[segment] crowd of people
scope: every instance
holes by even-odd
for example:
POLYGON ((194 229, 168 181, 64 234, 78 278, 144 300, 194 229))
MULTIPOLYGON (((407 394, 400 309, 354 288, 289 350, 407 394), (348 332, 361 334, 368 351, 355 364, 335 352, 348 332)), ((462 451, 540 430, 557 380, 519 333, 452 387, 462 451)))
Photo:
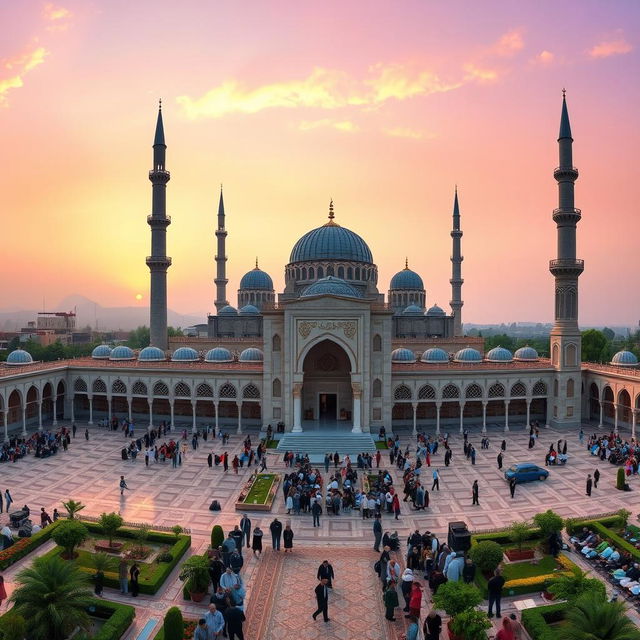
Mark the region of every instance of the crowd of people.
POLYGON ((62 427, 54 432, 50 430, 38 431, 29 436, 20 437, 16 436, 11 437, 8 441, 0 444, 0 462, 16 462, 20 459, 31 454, 39 458, 45 458, 56 454, 59 449, 67 450, 71 442, 71 430, 66 427, 62 427))

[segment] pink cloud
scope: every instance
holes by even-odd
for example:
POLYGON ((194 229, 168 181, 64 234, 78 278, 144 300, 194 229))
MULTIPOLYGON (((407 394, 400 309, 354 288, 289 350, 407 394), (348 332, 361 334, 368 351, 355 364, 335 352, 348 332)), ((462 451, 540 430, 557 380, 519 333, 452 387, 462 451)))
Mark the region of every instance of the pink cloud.
POLYGON ((491 48, 491 53, 501 56, 510 56, 524 48, 524 44, 522 29, 513 29, 502 36, 491 48))
POLYGON ((23 77, 37 66, 43 63, 45 58, 48 53, 44 47, 40 46, 26 53, 11 59, 5 60, 0 64, 0 105, 6 105, 7 100, 6 95, 11 89, 20 88, 24 85, 23 77))
POLYGON ((622 36, 614 40, 603 41, 593 47, 589 52, 589 56, 596 59, 600 58, 604 58, 616 55, 622 55, 630 52, 634 48, 631 44, 627 42, 625 38, 622 36))

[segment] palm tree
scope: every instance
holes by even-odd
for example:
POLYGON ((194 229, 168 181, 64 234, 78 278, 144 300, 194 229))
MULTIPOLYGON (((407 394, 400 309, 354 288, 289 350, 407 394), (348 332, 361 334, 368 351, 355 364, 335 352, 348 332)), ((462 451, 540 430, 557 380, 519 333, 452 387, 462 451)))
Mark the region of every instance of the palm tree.
POLYGON ((84 509, 86 505, 83 505, 81 502, 70 499, 66 502, 62 502, 62 504, 69 516, 69 519, 74 519, 75 514, 80 511, 84 509))
POLYGON ((591 591, 579 598, 570 609, 566 617, 568 624, 563 630, 562 636, 563 640, 640 640, 640 632, 637 628, 625 614, 625 604, 621 602, 608 602, 595 592, 591 591))
POLYGON ((92 602, 91 592, 88 587, 89 578, 78 569, 74 563, 65 562, 57 556, 36 558, 31 567, 22 570, 16 576, 16 582, 19 586, 15 590, 10 598, 15 604, 13 611, 29 622, 29 637, 35 640, 64 640, 77 628, 88 629, 91 623, 86 609, 92 602))
POLYGON ((547 591, 555 595, 557 599, 572 601, 591 591, 595 591, 603 601, 606 595, 604 584, 598 578, 588 578, 589 574, 578 567, 574 566, 571 573, 565 574, 561 574, 549 580, 547 591))

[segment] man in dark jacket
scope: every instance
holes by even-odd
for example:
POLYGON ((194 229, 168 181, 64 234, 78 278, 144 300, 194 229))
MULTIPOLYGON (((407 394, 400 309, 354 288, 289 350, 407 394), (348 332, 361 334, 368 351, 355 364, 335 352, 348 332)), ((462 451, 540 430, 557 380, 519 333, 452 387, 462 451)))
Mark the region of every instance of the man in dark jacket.
POLYGON ((317 579, 320 580, 327 579, 327 588, 332 588, 332 581, 335 577, 333 568, 328 560, 324 560, 318 569, 317 574, 317 579))
POLYGON ((242 550, 244 535, 239 526, 235 525, 234 529, 230 533, 235 543, 236 549, 241 556, 242 554, 242 550))
POLYGON ((312 615, 314 621, 321 612, 323 615, 324 622, 330 621, 328 614, 328 595, 327 580, 323 578, 316 587, 315 592, 318 608, 312 615))
POLYGON ((474 580, 476 570, 476 566, 470 558, 467 558, 464 566, 462 570, 462 576, 464 583, 468 584, 473 582, 474 580))
POLYGON ((487 585, 488 591, 488 598, 489 602, 488 613, 489 618, 493 617, 493 608, 495 604, 497 618, 501 618, 501 608, 500 610, 502 590, 506 580, 501 575, 500 569, 496 569, 493 577, 489 580, 487 585))
POLYGON ((374 541, 374 545, 373 547, 376 552, 379 552, 381 550, 379 548, 382 536, 383 530, 382 528, 380 515, 376 515, 373 525, 374 541))
POLYGON ((251 539, 251 533, 252 529, 251 525, 251 521, 245 513, 240 521, 239 527, 246 539, 246 546, 250 547, 251 542, 250 537, 251 539))
POLYGON ((236 551, 232 552, 230 556, 230 561, 229 559, 231 569, 234 573, 239 574, 241 569, 243 565, 243 559, 241 555, 236 551))
POLYGON ((320 516, 322 513, 322 508, 320 504, 317 499, 314 499, 311 507, 311 511, 313 518, 313 527, 315 528, 316 526, 320 527, 320 516))
POLYGON ((227 608, 224 612, 224 616, 229 640, 244 640, 242 625, 246 618, 242 610, 234 605, 227 608))
POLYGON ((282 523, 275 517, 270 525, 270 529, 272 537, 272 549, 280 551, 280 546, 282 530, 282 523))

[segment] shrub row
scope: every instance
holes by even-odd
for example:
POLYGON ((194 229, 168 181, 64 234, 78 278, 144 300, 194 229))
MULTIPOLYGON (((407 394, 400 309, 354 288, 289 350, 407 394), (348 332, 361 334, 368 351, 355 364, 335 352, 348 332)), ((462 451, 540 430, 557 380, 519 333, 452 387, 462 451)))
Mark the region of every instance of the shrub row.
POLYGON ((561 640, 560 630, 549 626, 549 624, 561 620, 565 615, 569 607, 568 603, 560 603, 552 605, 527 609, 522 611, 522 623, 532 640, 561 640))
POLYGON ((568 534, 571 535, 581 532, 583 527, 590 529, 596 524, 600 524, 606 527, 621 527, 623 523, 619 515, 613 515, 595 519, 572 519, 567 522, 566 529, 568 534))
POLYGON ((59 520, 44 528, 29 538, 20 538, 10 547, 0 552, 0 570, 4 570, 12 565, 46 542, 51 538, 52 533, 63 520, 59 520))
MULTIPOLYGON (((510 536, 510 532, 505 530, 505 531, 487 533, 473 534, 471 537, 471 543, 476 544, 483 541, 492 541, 501 545, 514 544, 510 536)), ((526 540, 539 540, 543 539, 542 531, 538 528, 531 528, 527 537, 526 540)))
POLYGON ((99 631, 93 636, 93 640, 119 640, 125 633, 134 620, 135 614, 135 608, 131 606, 117 603, 100 599, 95 599, 96 615, 103 617, 109 616, 106 621, 99 631))

